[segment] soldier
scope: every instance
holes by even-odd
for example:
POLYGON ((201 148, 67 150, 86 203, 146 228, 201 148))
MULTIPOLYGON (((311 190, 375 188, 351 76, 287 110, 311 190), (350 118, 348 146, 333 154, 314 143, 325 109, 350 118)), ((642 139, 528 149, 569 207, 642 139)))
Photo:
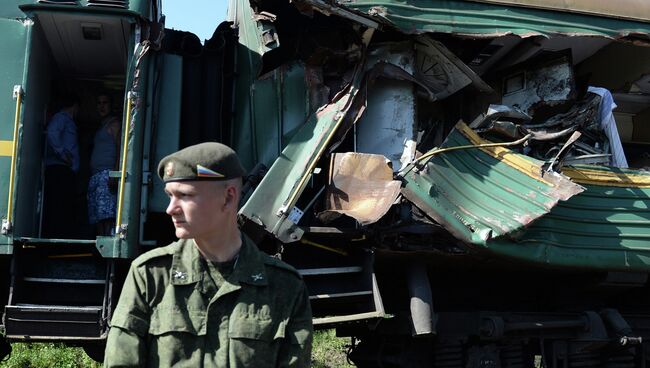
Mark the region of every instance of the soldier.
POLYGON ((183 149, 164 158, 159 164, 158 171, 170 200, 166 212, 172 217, 178 242, 145 253, 133 261, 113 317, 105 354, 104 367, 144 366, 157 367, 177 365, 192 367, 309 367, 313 328, 307 290, 298 272, 290 266, 261 252, 237 227, 237 214, 244 171, 234 151, 221 143, 203 143, 183 149))

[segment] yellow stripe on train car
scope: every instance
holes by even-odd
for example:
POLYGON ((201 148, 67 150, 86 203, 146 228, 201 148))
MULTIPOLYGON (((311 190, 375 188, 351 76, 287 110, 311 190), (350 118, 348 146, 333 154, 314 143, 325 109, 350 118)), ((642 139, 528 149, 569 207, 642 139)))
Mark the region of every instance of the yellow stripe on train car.
POLYGON ((0 156, 4 156, 11 157, 12 155, 12 145, 13 141, 0 140, 0 156))

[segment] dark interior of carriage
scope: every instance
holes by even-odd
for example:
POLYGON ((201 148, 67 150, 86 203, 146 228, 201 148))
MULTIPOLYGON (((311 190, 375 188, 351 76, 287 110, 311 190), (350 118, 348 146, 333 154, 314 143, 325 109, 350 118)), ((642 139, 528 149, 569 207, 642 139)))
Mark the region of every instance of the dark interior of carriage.
POLYGON ((121 118, 126 67, 132 24, 125 19, 70 13, 49 12, 43 11, 35 14, 25 92, 24 119, 22 150, 30 153, 21 157, 20 184, 17 189, 16 234, 21 237, 42 238, 44 189, 49 184, 44 181, 44 161, 47 123, 60 110, 63 96, 75 95, 79 101, 79 110, 75 117, 80 157, 80 168, 75 179, 74 198, 69 205, 74 208, 70 220, 73 231, 64 237, 76 239, 95 239, 95 228, 88 223, 86 193, 89 177, 89 162, 93 144, 93 137, 100 124, 100 119, 95 105, 98 94, 108 94, 112 100, 112 113, 121 118))

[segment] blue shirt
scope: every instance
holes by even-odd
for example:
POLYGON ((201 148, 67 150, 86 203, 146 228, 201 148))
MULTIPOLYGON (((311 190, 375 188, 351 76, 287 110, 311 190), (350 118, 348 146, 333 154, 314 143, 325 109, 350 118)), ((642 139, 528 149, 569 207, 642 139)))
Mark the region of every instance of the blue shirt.
POLYGON ((60 111, 54 115, 48 124, 47 129, 47 139, 46 166, 55 165, 65 165, 70 167, 74 172, 78 172, 80 163, 76 126, 71 116, 67 112, 60 111))
POLYGON ((91 174, 93 174, 106 169, 110 170, 114 168, 117 158, 117 149, 115 140, 108 130, 109 125, 117 122, 117 118, 110 116, 103 120, 100 128, 96 133, 94 139, 94 145, 90 160, 91 174))

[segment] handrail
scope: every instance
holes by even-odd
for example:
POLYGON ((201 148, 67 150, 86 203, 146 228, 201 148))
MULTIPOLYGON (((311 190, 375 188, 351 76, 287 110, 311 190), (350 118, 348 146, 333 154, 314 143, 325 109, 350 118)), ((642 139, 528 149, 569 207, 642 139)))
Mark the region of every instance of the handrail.
POLYGON ((116 217, 115 234, 120 236, 122 239, 124 236, 124 232, 122 228, 122 216, 124 200, 124 190, 126 175, 126 170, 128 154, 128 137, 132 119, 132 114, 133 100, 135 97, 135 93, 130 90, 127 94, 127 104, 126 117, 122 132, 124 137, 121 164, 122 165, 121 169, 119 187, 119 192, 118 205, 116 217))
POLYGON ((17 150, 18 133, 21 115, 21 108, 23 93, 22 85, 15 85, 13 91, 13 95, 16 100, 16 106, 13 137, 12 144, 12 151, 9 182, 7 211, 6 222, 2 227, 2 233, 5 234, 11 230, 13 217, 13 209, 14 203, 13 198, 14 198, 13 194, 15 182, 17 150))
POLYGON ((423 155, 415 159, 415 161, 423 161, 435 155, 446 152, 458 150, 475 149, 497 147, 506 147, 519 145, 524 143, 530 139, 534 134, 528 134, 520 139, 515 141, 507 142, 503 142, 480 144, 474 144, 470 145, 458 146, 443 148, 435 148, 431 150, 423 155))

